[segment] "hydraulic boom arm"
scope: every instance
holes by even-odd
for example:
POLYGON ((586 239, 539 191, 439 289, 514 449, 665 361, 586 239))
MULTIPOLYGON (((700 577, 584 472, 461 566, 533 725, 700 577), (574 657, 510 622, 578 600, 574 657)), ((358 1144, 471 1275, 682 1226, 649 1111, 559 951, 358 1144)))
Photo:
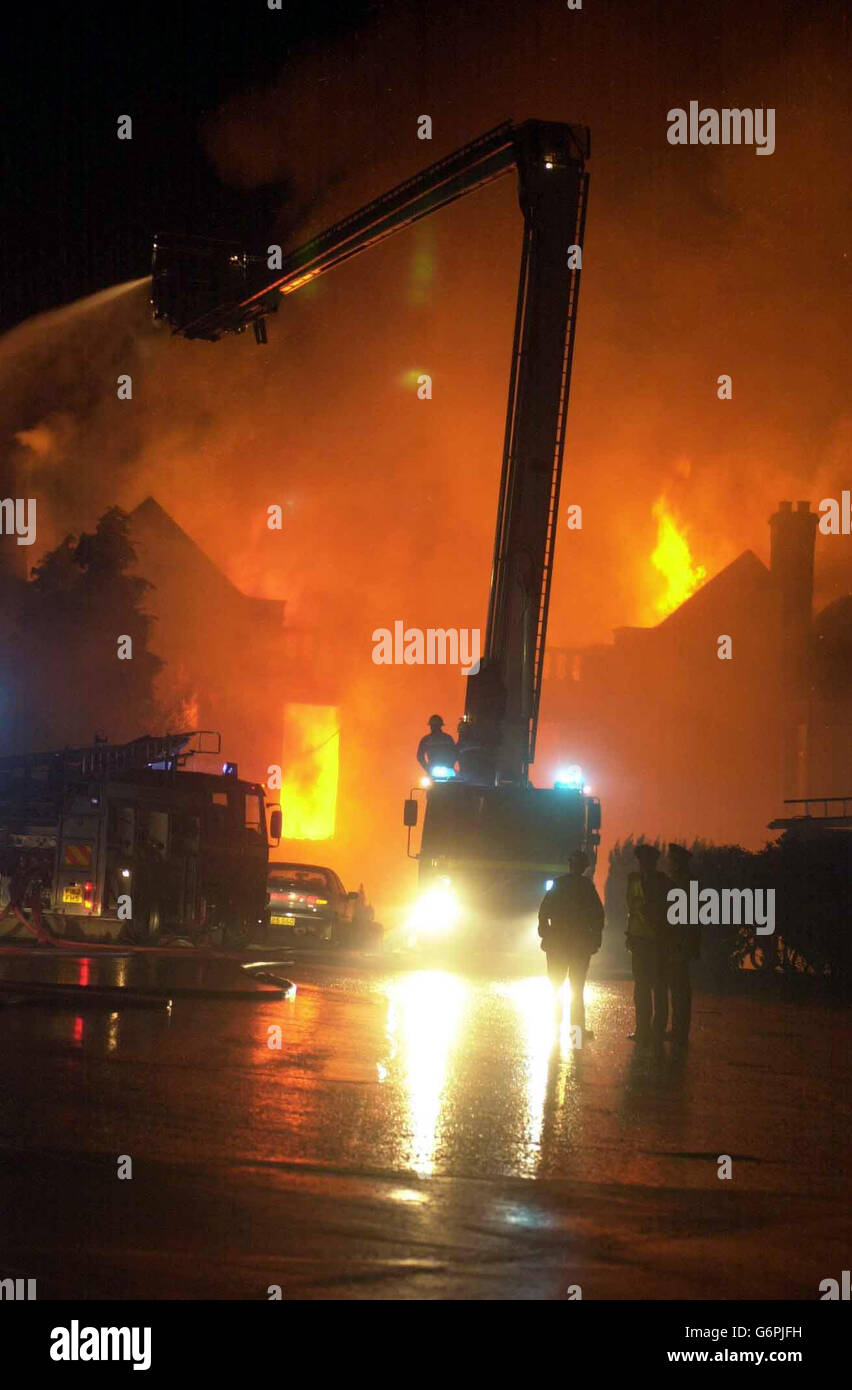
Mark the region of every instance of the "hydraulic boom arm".
POLYGON ((232 245, 183 237, 158 237, 154 244, 152 297, 155 316, 168 320, 176 334, 213 341, 253 325, 258 342, 266 340, 265 317, 277 309, 280 298, 394 233, 516 169, 524 233, 488 620, 480 673, 468 679, 465 719, 461 731, 460 770, 473 781, 525 784, 534 754, 559 498, 571 362, 573 351, 588 178, 589 135, 585 127, 528 120, 522 124, 504 123, 395 188, 282 258, 281 269, 271 273, 266 256, 253 256, 232 245))

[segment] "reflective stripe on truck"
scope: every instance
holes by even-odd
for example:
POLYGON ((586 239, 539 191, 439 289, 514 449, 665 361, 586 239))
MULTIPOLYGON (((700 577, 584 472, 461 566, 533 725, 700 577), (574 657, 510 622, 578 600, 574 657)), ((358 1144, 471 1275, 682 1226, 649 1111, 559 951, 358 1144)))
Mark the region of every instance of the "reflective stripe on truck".
POLYGON ((66 843, 63 848, 63 854, 62 863, 63 867, 82 867, 87 868, 91 867, 93 860, 93 847, 91 843, 66 843))

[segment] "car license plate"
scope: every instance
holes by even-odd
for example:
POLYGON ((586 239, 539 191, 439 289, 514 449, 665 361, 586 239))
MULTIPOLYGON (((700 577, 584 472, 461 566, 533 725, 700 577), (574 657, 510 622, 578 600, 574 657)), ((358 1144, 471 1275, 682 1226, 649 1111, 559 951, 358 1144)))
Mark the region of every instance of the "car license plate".
POLYGON ((296 918, 293 916, 283 916, 271 915, 270 919, 271 925, 276 925, 291 926, 295 927, 296 923, 296 918))
POLYGON ((74 886, 76 887, 67 887, 62 891, 62 903, 77 903, 82 904, 83 900, 83 888, 74 886))

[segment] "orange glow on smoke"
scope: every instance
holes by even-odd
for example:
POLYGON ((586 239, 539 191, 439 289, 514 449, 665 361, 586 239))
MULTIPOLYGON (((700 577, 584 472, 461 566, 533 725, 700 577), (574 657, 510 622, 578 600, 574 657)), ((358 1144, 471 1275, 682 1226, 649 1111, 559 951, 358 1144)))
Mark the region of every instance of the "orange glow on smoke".
POLYGON ((339 710, 333 706, 289 703, 284 706, 284 757, 282 761, 282 786, 280 800, 283 817, 283 838, 287 840, 324 840, 332 837, 335 832, 339 767, 339 710))
POLYGON ((663 496, 654 504, 653 515, 657 522, 657 545, 650 558, 652 564, 665 581, 665 591, 655 600, 654 607, 658 618, 664 618, 686 600, 707 578, 706 568, 694 563, 684 529, 678 526, 663 496))

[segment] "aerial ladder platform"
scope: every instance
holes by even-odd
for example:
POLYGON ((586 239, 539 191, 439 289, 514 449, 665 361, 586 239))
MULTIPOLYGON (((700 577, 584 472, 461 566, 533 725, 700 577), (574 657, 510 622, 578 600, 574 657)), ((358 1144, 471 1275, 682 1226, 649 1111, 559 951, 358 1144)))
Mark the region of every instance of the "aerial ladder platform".
MULTIPOLYGON (((233 244, 183 236, 157 236, 151 275, 153 312, 182 337, 214 341, 252 326, 257 342, 266 342, 266 321, 287 295, 392 235, 505 176, 515 174, 523 225, 518 289, 486 633, 479 671, 467 678, 465 714, 459 727, 459 784, 490 793, 467 809, 501 820, 490 792, 504 793, 502 805, 541 834, 544 790, 532 788, 529 775, 535 756, 577 314, 588 191, 589 131, 579 125, 530 120, 519 123, 506 121, 402 183, 283 256, 280 269, 270 272, 266 255, 252 254, 233 244), (531 793, 538 795, 537 812, 531 813, 531 793)), ((552 851, 544 856, 560 868, 577 842, 593 851, 599 840, 600 805, 580 783, 571 801, 554 802, 552 851)), ((434 787, 434 811, 463 788, 434 787)), ((425 821, 421 850, 435 865, 446 856, 429 852, 425 821)), ((443 813, 432 815, 433 828, 450 820, 443 813)))

